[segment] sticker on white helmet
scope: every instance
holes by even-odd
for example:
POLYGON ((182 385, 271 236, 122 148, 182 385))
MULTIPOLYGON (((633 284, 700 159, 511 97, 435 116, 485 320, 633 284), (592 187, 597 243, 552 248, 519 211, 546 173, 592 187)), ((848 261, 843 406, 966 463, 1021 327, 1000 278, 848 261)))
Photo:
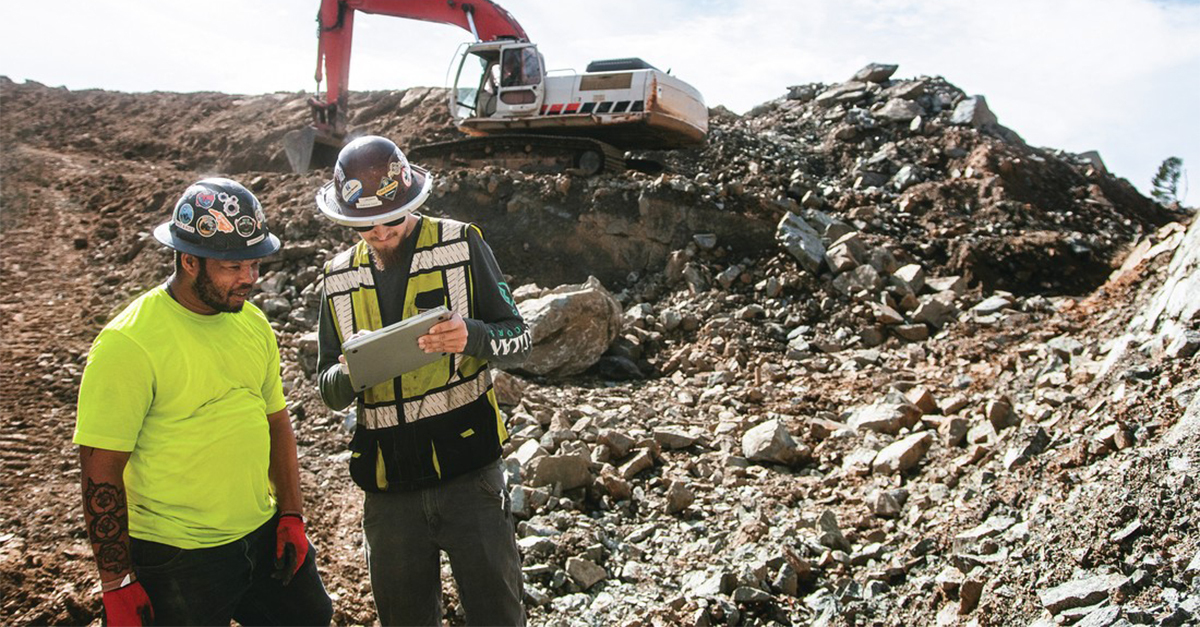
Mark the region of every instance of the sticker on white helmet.
POLYGON ((344 202, 348 203, 352 203, 358 200, 362 192, 362 185, 360 181, 356 179, 349 179, 341 186, 341 192, 344 202))

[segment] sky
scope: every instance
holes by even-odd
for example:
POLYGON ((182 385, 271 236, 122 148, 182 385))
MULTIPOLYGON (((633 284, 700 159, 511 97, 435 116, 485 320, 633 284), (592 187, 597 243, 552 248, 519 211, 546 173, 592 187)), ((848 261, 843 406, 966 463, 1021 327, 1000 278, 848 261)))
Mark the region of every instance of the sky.
MULTIPOLYGON (((608 0, 599 3, 499 0, 537 43, 550 69, 583 69, 590 60, 638 56, 699 88, 709 106, 722 105, 740 114, 786 94, 788 86, 814 82, 839 84, 870 62, 899 64, 895 77, 940 76, 972 95, 983 95, 1000 122, 1034 145, 1076 152, 1098 150, 1110 170, 1147 192, 1158 165, 1169 156, 1181 157, 1191 186, 1186 205, 1200 205, 1200 0, 608 0)), ((0 75, 76 90, 94 88, 131 92, 160 91, 250 93, 315 91, 317 0, 59 0, 50 5, 6 0, 0 3, 0 75)), ((356 17, 349 88, 371 90, 444 85, 450 60, 470 35, 457 27, 363 14, 356 17)))

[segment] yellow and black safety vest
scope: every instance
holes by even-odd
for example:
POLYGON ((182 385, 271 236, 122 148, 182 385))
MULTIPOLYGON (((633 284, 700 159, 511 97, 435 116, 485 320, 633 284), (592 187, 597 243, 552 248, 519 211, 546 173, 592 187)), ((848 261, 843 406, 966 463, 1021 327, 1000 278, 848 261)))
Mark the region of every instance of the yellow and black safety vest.
MULTIPOLYGON (((367 491, 400 491, 425 487, 484 466, 498 459, 508 435, 493 392, 491 376, 485 358, 450 354, 437 361, 365 390, 357 399, 358 422, 351 444, 350 474, 358 485, 367 491)), ((432 307, 430 296, 440 296, 441 304, 469 319, 476 309, 467 230, 478 227, 453 220, 422 217, 403 300, 402 318, 416 315, 418 294, 423 307, 432 307)), ((368 244, 362 240, 325 265, 324 289, 340 342, 360 330, 376 330, 383 327, 368 244)))

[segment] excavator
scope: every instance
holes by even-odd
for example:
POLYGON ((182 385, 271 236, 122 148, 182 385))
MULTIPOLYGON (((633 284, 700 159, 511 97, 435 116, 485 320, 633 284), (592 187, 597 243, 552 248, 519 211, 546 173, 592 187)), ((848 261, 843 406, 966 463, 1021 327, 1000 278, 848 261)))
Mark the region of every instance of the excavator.
POLYGON ((358 12, 455 25, 469 31, 476 41, 461 45, 450 69, 453 76, 448 92, 450 117, 467 138, 412 147, 405 152, 414 161, 434 167, 478 167, 496 165, 531 172, 566 172, 592 174, 623 171, 628 167, 653 170, 653 162, 625 158, 625 151, 684 148, 702 145, 707 135, 708 112, 700 93, 694 87, 636 57, 591 62, 582 74, 571 70, 548 71, 543 57, 511 14, 489 0, 322 0, 318 14, 318 57, 316 75, 319 95, 310 99, 312 125, 286 133, 283 142, 291 166, 296 173, 333 165, 341 145, 353 138, 347 128, 348 81, 354 16, 358 12), (327 79, 324 97, 319 96, 323 72, 327 79))

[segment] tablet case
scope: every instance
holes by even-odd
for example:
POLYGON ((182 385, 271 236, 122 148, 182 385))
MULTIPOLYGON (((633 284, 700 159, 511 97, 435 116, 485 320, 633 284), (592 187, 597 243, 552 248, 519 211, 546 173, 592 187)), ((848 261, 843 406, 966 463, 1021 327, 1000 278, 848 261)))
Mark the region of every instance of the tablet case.
POLYGON ((355 338, 344 343, 343 350, 353 389, 358 392, 440 359, 443 353, 427 353, 418 347, 417 340, 420 336, 427 334, 430 328, 439 322, 449 319, 452 313, 444 306, 439 306, 373 332, 355 338))

